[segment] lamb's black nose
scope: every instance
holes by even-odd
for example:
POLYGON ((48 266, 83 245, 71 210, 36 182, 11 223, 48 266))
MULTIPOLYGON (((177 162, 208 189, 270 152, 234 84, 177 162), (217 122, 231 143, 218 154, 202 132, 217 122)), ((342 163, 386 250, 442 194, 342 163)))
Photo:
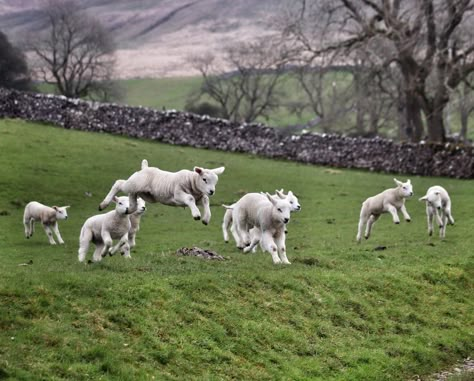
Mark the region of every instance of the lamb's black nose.
POLYGON ((284 222, 286 225, 289 221, 289 218, 284 218, 284 222))
POLYGON ((213 189, 212 191, 211 189, 209 192, 210 195, 213 195, 214 193, 213 189))

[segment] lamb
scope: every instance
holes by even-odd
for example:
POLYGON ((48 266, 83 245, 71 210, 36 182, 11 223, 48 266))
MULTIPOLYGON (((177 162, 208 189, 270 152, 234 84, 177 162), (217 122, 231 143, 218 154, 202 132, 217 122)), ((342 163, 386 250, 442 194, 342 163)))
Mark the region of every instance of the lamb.
POLYGON ((215 193, 215 188, 218 181, 218 176, 224 172, 225 168, 221 167, 214 169, 206 169, 199 167, 194 167, 193 171, 183 170, 176 172, 172 172, 164 171, 154 167, 149 167, 147 161, 143 160, 141 170, 134 173, 126 180, 117 180, 103 201, 99 204, 99 210, 105 209, 110 203, 113 198, 121 191, 128 194, 130 202, 130 213, 134 213, 137 209, 137 197, 140 197, 147 202, 154 203, 158 202, 170 206, 188 206, 191 210, 192 215, 195 220, 201 220, 201 213, 197 207, 195 202, 200 202, 205 210, 201 221, 206 225, 210 222, 211 214, 209 204, 209 197, 215 193))
POLYGON ((426 195, 420 198, 419 201, 426 201, 426 210, 428 226, 428 233, 431 237, 433 233, 433 218, 435 215, 440 228, 439 232, 440 238, 444 239, 445 237, 447 223, 454 225, 454 219, 451 213, 451 201, 448 193, 442 186, 432 186, 427 190, 426 195))
POLYGON ((41 222, 51 245, 55 245, 56 243, 53 237, 53 230, 57 238, 59 244, 65 244, 60 234, 58 226, 58 220, 65 220, 68 218, 67 209, 71 206, 65 206, 61 207, 55 206, 50 207, 35 201, 32 201, 27 204, 24 211, 23 221, 25 229, 25 235, 28 240, 34 234, 34 225, 36 221, 41 221, 41 222))
POLYGON ((266 193, 264 199, 260 193, 249 193, 242 197, 232 208, 232 218, 236 227, 237 234, 240 245, 245 244, 244 252, 249 252, 260 242, 263 250, 271 253, 274 264, 282 263, 286 264, 290 264, 286 256, 285 235, 285 226, 289 222, 291 207, 287 199, 277 199, 266 193), (259 228, 259 234, 255 235, 254 239, 250 240, 249 230, 253 227, 259 228))
MULTIPOLYGON (((223 237, 225 242, 229 241, 228 229, 231 225, 231 231, 233 235, 236 242, 237 242, 237 234, 235 230, 235 227, 232 223, 232 210, 236 203, 229 206, 225 205, 223 206, 227 209, 224 215, 222 226, 223 237)), ((286 199, 289 203, 291 207, 291 212, 297 211, 301 211, 301 206, 297 197, 293 193, 292 191, 289 191, 287 195, 284 194, 284 190, 282 188, 280 191, 276 190, 274 197, 278 197, 282 199, 286 199)), ((262 199, 266 199, 265 193, 261 192, 262 199)), ((250 231, 251 236, 255 233, 252 228, 250 231)))
POLYGON ((129 243, 130 249, 131 249, 136 246, 135 237, 140 228, 140 223, 142 215, 145 213, 146 209, 146 204, 144 200, 138 197, 137 201, 138 205, 137 204, 137 209, 134 213, 129 216, 130 220, 131 226, 129 233, 129 243))
POLYGON ((131 228, 131 224, 129 216, 129 201, 127 196, 115 197, 111 200, 116 204, 116 209, 107 213, 93 216, 87 219, 82 227, 79 241, 78 260, 82 263, 85 259, 90 243, 93 242, 96 246, 93 256, 93 262, 101 261, 104 256, 108 253, 112 255, 120 249, 122 254, 126 257, 130 259, 130 248, 128 240, 128 235, 131 228), (120 240, 114 247, 113 244, 114 239, 120 240))
POLYGON ((394 224, 399 224, 400 222, 397 212, 399 210, 401 211, 406 221, 410 223, 411 219, 405 207, 405 199, 413 195, 413 188, 410 180, 408 178, 407 182, 403 183, 394 178, 397 187, 395 188, 388 189, 372 197, 370 197, 363 202, 360 214, 358 229, 358 233, 356 239, 359 244, 361 240, 362 230, 366 224, 365 237, 367 240, 370 236, 372 226, 378 219, 382 213, 391 213, 394 224))

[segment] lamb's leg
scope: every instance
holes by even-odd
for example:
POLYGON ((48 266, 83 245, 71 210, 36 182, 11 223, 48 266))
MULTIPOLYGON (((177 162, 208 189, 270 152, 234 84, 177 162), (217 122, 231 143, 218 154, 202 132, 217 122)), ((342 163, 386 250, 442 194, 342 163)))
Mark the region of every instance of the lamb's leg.
POLYGON ((444 239, 445 238, 446 228, 448 221, 448 217, 445 215, 443 215, 443 224, 441 228, 440 226, 440 238, 444 239))
POLYGON ((399 224, 400 222, 399 217, 397 211, 397 209, 392 205, 388 205, 387 209, 390 214, 392 215, 393 221, 395 224, 399 224))
POLYGON ((272 258, 274 264, 278 264, 282 263, 278 255, 278 248, 273 239, 272 234, 267 231, 263 232, 261 240, 262 240, 262 244, 263 248, 271 254, 272 258))
MULTIPOLYGON (((250 233, 251 240, 258 239, 259 242, 261 242, 261 230, 255 227, 251 229, 250 229, 249 233, 250 233)), ((256 253, 257 249, 257 246, 256 246, 252 248, 252 253, 256 253)))
POLYGON ((192 215, 195 220, 200 220, 201 218, 201 214, 198 208, 197 208, 195 200, 193 196, 184 192, 180 191, 175 194, 175 199, 185 205, 189 207, 191 210, 192 215))
POLYGON ((101 257, 105 257, 109 252, 110 249, 113 245, 113 241, 109 231, 103 229, 101 232, 101 236, 104 246, 100 254, 101 254, 101 257))
POLYGON ((125 245, 129 246, 128 245, 128 232, 121 237, 118 243, 114 246, 110 247, 108 252, 109 252, 110 255, 114 255, 117 251, 120 248, 125 245))
POLYGON ((405 204, 402 204, 401 208, 400 209, 403 215, 406 222, 411 222, 411 218, 408 213, 406 208, 405 204))
POLYGON ((204 213, 202 218, 202 222, 204 225, 208 225, 209 221, 210 223, 211 215, 209 198, 207 195, 203 195, 201 202, 203 206, 203 211, 204 213))
POLYGON ((241 237, 238 231, 237 225, 234 223, 233 222, 230 229, 237 247, 240 248, 242 248, 246 245, 244 245, 241 237))
POLYGON ((222 229, 224 240, 227 243, 229 240, 228 229, 232 222, 232 210, 228 209, 225 212, 222 224, 222 229))
POLYGON ((30 238, 31 234, 30 233, 30 221, 27 219, 25 219, 23 220, 25 232, 25 236, 27 239, 30 238))
POLYGON ((44 229, 51 245, 55 245, 56 243, 53 238, 53 233, 50 226, 46 224, 43 224, 44 229))
MULTIPOLYGON (((101 203, 100 202, 99 209, 100 211, 103 210, 108 207, 112 200, 119 192, 123 191, 123 184, 127 182, 125 181, 127 180, 119 179, 114 184, 109 192, 101 203)), ((128 192, 123 192, 126 193, 128 192)))
POLYGON ((104 251, 106 251, 105 245, 102 243, 97 243, 96 246, 95 250, 93 254, 93 262, 100 262, 105 255, 103 255, 104 251))
POLYGON ((455 222, 453 217, 451 213, 451 209, 447 207, 445 210, 445 214, 446 214, 451 225, 454 225, 455 222))
POLYGON ((84 261, 89 248, 90 243, 92 239, 92 232, 89 230, 82 229, 80 238, 79 243, 78 258, 79 262, 83 262, 84 261))
POLYGON ((275 242, 277 246, 279 254, 280 259, 283 264, 291 264, 288 259, 286 253, 286 239, 284 231, 282 231, 282 232, 276 235, 275 238, 275 242))
POLYGON ((360 243, 361 241, 362 233, 363 229, 366 224, 369 217, 365 214, 363 210, 362 209, 360 216, 358 227, 358 232, 356 238, 357 242, 360 243))
POLYGON ((130 250, 136 246, 135 236, 136 238, 136 232, 134 231, 132 232, 130 232, 129 237, 128 244, 130 250))
POLYGON ((61 236, 59 231, 58 224, 56 221, 53 226, 53 230, 58 240, 59 244, 64 244, 64 242, 61 236))
POLYGON ((125 258, 130 259, 132 258, 130 254, 130 247, 128 243, 126 243, 121 247, 120 251, 121 253, 125 258))
MULTIPOLYGON (((249 227, 245 221, 241 219, 240 218, 237 222, 236 231, 239 237, 239 239, 237 245, 238 248, 241 249, 251 244, 251 241, 249 233, 249 227)), ((236 222, 235 220, 234 223, 236 222)))
POLYGON ((430 207, 427 206, 426 208, 427 220, 428 228, 428 232, 429 236, 432 236, 433 232, 433 224, 434 214, 430 207))
POLYGON ((380 215, 371 215, 368 220, 367 222, 365 234, 365 239, 368 239, 370 236, 373 224, 379 219, 380 215))
POLYGON ((253 228, 252 231, 254 231, 258 230, 258 232, 255 232, 252 236, 250 245, 245 247, 243 250, 246 254, 247 253, 251 251, 254 252, 255 247, 256 248, 260 241, 260 230, 256 228, 253 228))

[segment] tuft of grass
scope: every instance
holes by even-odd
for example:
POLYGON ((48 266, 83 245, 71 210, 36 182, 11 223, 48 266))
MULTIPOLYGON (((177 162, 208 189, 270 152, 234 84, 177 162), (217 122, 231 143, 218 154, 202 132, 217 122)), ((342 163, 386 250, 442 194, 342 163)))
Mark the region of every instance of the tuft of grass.
POLYGON ((408 380, 444 369, 473 353, 473 291, 474 269, 471 232, 474 221, 470 209, 462 206, 473 204, 472 181, 411 176, 416 197, 406 203, 413 223, 394 226, 386 215, 375 224, 371 239, 357 246, 355 239, 360 203, 367 197, 393 185, 392 175, 342 169, 336 174, 327 172, 326 168, 237 154, 173 146, 102 134, 81 132, 12 120, 0 120, 0 212, 0 258, 0 377, 10 379, 39 379, 72 380, 109 379, 310 380, 408 380), (173 171, 198 165, 211 168, 226 166, 211 202, 212 218, 209 227, 193 220, 188 209, 149 204, 130 261, 118 256, 105 258, 101 263, 88 265, 77 263, 78 235, 85 218, 98 213, 97 206, 117 178, 126 178, 139 168, 143 157, 153 166, 173 171), (291 266, 273 266, 269 254, 242 254, 230 243, 223 242, 220 226, 224 211, 219 205, 234 202, 243 192, 282 189, 295 191, 302 205, 302 211, 292 215, 286 244, 291 266), (32 199, 47 204, 70 204, 69 219, 59 224, 66 245, 50 246, 40 225, 31 239, 24 239, 22 222, 23 206, 32 199), (451 194, 456 225, 448 227, 446 240, 427 236, 424 205, 415 199, 433 184, 443 185, 451 194), (230 259, 225 261, 210 261, 174 255, 176 250, 186 245, 210 249, 230 259))

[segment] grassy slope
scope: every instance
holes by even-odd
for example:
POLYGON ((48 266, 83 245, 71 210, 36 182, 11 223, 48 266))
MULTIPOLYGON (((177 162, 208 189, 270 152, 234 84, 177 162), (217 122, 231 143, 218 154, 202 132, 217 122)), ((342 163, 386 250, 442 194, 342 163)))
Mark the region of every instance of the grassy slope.
POLYGON ((320 167, 256 158, 252 156, 171 146, 105 135, 76 132, 29 123, 1 120, 0 125, 0 317, 0 377, 24 380, 152 379, 220 379, 405 380, 430 373, 473 353, 473 297, 472 210, 460 205, 473 205, 472 181, 411 177, 417 198, 433 183, 444 185, 452 195, 457 226, 447 228, 447 239, 427 238, 423 205, 414 199, 407 202, 413 223, 393 226, 386 215, 375 225, 372 239, 357 246, 354 241, 360 203, 365 197, 392 185, 391 175, 344 170, 334 173, 320 167), (192 220, 189 210, 149 204, 131 261, 118 257, 107 258, 101 264, 87 265, 77 263, 77 239, 83 220, 97 212, 97 206, 115 179, 126 177, 139 168, 141 158, 148 158, 150 164, 173 170, 200 165, 208 167, 227 166, 212 199, 213 219, 208 227, 192 220), (287 243, 290 266, 273 266, 269 254, 243 255, 221 240, 220 224, 223 211, 218 205, 236 200, 242 191, 271 190, 282 187, 297 192, 304 210, 292 216, 287 243), (40 225, 33 239, 25 240, 21 223, 23 205, 33 199, 50 204, 71 204, 69 220, 59 224, 66 246, 49 246, 40 225), (194 245, 215 250, 230 259, 223 262, 210 262, 192 258, 177 258, 173 253, 178 247, 194 245), (386 251, 373 251, 377 245, 388 246, 386 251), (18 266, 32 259, 33 265, 18 266))

